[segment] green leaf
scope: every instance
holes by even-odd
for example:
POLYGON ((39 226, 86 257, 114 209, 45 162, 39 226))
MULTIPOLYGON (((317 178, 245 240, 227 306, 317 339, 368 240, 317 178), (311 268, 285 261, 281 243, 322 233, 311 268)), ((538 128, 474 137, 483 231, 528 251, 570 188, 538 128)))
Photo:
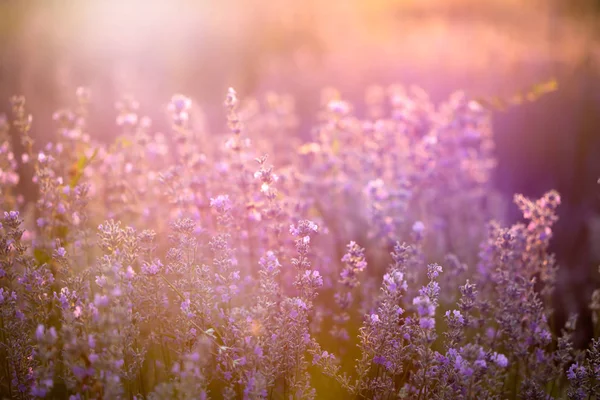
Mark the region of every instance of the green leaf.
POLYGON ((72 188, 76 186, 80 180, 83 175, 84 170, 96 157, 98 153, 98 149, 95 149, 91 156, 89 158, 85 155, 82 155, 78 160, 75 167, 74 175, 70 182, 70 187, 72 188))
POLYGON ((125 137, 121 136, 122 137, 118 137, 110 147, 109 152, 113 153, 114 152, 118 149, 125 149, 132 146, 133 142, 129 139, 125 137))
POLYGON ((480 97, 473 99, 478 103, 485 108, 492 111, 504 111, 509 107, 521 105, 527 101, 532 102, 536 101, 543 96, 549 93, 556 91, 558 88, 558 83, 556 79, 552 79, 547 81, 536 84, 531 87, 521 91, 517 92, 513 95, 505 98, 499 96, 487 97, 480 97))
POLYGON ((476 102, 484 108, 488 110, 494 110, 494 108, 492 104, 485 98, 481 97, 476 97, 478 98, 474 98, 475 103, 476 102))
POLYGON ((41 265, 46 264, 51 261, 51 255, 46 252, 46 251, 42 249, 37 248, 33 250, 35 260, 41 265))
POLYGON ((63 241, 67 238, 69 230, 67 226, 60 226, 56 227, 56 237, 62 240, 63 241))
POLYGON ((552 79, 552 80, 534 85, 531 90, 531 91, 535 96, 540 97, 544 95, 555 91, 558 90, 558 82, 554 79, 552 79))

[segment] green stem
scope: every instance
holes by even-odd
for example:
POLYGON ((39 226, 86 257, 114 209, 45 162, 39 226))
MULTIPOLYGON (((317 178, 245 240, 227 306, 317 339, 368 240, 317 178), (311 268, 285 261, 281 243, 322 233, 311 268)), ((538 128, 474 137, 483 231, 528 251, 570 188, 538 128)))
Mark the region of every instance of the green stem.
POLYGON ((161 352, 163 360, 165 372, 165 376, 168 376, 169 374, 169 365, 168 365, 166 353, 164 343, 161 337, 161 343, 160 348, 161 346, 161 352))
POLYGON ((520 362, 517 362, 517 366, 515 375, 515 379, 513 387, 513 398, 516 399, 517 395, 518 387, 518 383, 520 366, 520 362))
POLYGON ((138 378, 141 392, 144 399, 148 396, 147 395, 144 384, 142 371, 141 368, 138 372, 138 378))
POLYGON ((8 347, 5 331, 4 319, 2 315, 0 315, 0 332, 2 332, 2 344, 5 345, 3 352, 6 352, 5 364, 8 388, 9 390, 9 398, 12 398, 12 385, 11 381, 12 381, 10 374, 10 364, 8 360, 8 351, 6 350, 8 347))

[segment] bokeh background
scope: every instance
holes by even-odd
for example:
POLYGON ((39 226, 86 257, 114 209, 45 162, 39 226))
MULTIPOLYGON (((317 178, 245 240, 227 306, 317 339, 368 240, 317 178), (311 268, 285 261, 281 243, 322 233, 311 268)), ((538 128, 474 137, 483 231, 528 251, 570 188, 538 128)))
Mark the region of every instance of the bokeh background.
POLYGON ((543 180, 544 186, 560 184, 556 180, 565 180, 566 169, 557 167, 556 159, 575 155, 577 145, 576 132, 584 120, 578 112, 590 109, 588 120, 599 106, 598 72, 599 0, 329 0, 224 0, 217 2, 206 0, 81 0, 0 0, 0 110, 7 112, 9 95, 26 94, 30 110, 35 113, 34 134, 41 139, 52 137, 51 115, 56 109, 72 104, 76 86, 90 86, 93 96, 91 135, 110 140, 114 135, 115 103, 125 92, 135 96, 160 130, 165 119, 161 112, 171 95, 178 92, 191 96, 207 114, 213 130, 221 129, 224 118, 222 103, 227 87, 232 86, 243 96, 260 96, 270 91, 293 94, 300 117, 299 135, 306 135, 319 106, 320 89, 332 85, 360 108, 367 85, 416 84, 424 88, 436 102, 442 100, 455 90, 462 89, 472 96, 510 96, 519 89, 556 77, 561 90, 537 104, 513 109, 498 118, 497 144, 511 161, 501 162, 501 184, 508 190, 529 190, 543 180), (519 161, 527 159, 530 176, 525 177, 519 161), (543 178, 533 171, 546 170, 543 178))
POLYGON ((599 194, 597 181, 600 175, 600 0, 221 0, 39 0, 0 0, 0 113, 10 113, 9 96, 22 93, 34 118, 32 135, 40 144, 52 139, 55 132, 52 113, 73 103, 76 87, 85 86, 91 88, 92 104, 89 127, 91 137, 108 142, 117 136, 115 102, 126 93, 140 100, 142 113, 151 117, 157 130, 169 129, 163 110, 173 93, 187 94, 204 112, 209 128, 217 134, 224 129, 223 98, 231 85, 244 97, 262 98, 271 91, 292 95, 299 118, 296 136, 307 140, 319 108, 321 89, 334 86, 360 111, 368 85, 415 84, 425 89, 436 103, 458 89, 475 98, 490 96, 508 97, 522 89, 555 78, 559 89, 535 102, 493 113, 499 163, 496 179, 497 187, 510 198, 517 191, 534 197, 553 187, 559 190, 564 198, 554 248, 572 290, 568 294, 583 307, 589 299, 600 260, 599 194))

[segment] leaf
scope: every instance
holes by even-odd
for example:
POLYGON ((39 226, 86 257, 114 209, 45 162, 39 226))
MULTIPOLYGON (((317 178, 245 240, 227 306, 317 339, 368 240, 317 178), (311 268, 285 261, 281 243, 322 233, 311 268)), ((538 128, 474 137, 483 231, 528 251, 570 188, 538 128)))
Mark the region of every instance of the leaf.
POLYGON ((556 79, 551 79, 551 80, 533 85, 527 92, 526 97, 528 101, 532 102, 536 101, 543 96, 558 90, 558 83, 556 79))
POLYGON ((162 336, 172 339, 178 339, 173 335, 168 333, 162 332, 162 336))
POLYGON ((85 155, 82 155, 78 160, 74 167, 74 171, 72 172, 73 176, 70 182, 70 187, 73 188, 76 186, 83 175, 84 170, 96 157, 98 153, 98 149, 95 149, 91 156, 89 158, 85 155))
POLYGON ((119 149, 125 149, 132 146, 134 143, 129 139, 125 137, 121 136, 121 137, 116 138, 114 142, 110 145, 109 149, 109 153, 113 153, 117 151, 119 149))
POLYGON ((533 86, 531 90, 531 92, 538 96, 538 97, 555 91, 558 90, 558 83, 556 79, 552 79, 550 80, 533 86))
POLYGON ((67 238, 69 230, 67 226, 59 226, 55 228, 56 230, 56 237, 62 240, 63 242, 67 238))
POLYGON ((493 111, 504 111, 509 106, 508 102, 504 100, 497 96, 486 98, 476 98, 475 101, 488 110, 493 111))
POLYGON ((89 159, 89 161, 90 163, 95 160, 98 154, 98 150, 96 147, 93 152, 89 159))
POLYGON ((298 149, 298 153, 302 155, 304 155, 312 153, 316 153, 320 152, 320 145, 317 143, 312 142, 303 145, 298 149))
POLYGON ((340 148, 341 146, 340 141, 338 138, 334 138, 331 143, 331 146, 332 154, 335 155, 339 154, 340 148))
POLYGON ((49 263, 51 261, 51 257, 47 252, 42 249, 38 248, 35 248, 33 252, 35 260, 41 265, 49 263))
POLYGON ((484 108, 488 110, 493 110, 494 108, 492 104, 486 99, 482 97, 478 97, 472 100, 474 101, 484 108))
POLYGON ((123 137, 120 138, 120 143, 123 148, 127 148, 132 146, 133 144, 133 143, 130 139, 123 137))
POLYGON ((115 141, 115 145, 116 147, 120 147, 124 149, 132 146, 133 144, 133 142, 129 139, 125 137, 121 136, 122 137, 118 137, 115 141))
POLYGON ((313 205, 314 206, 310 207, 307 213, 308 216, 314 218, 320 217, 322 216, 320 211, 319 208, 313 205))
POLYGON ((520 91, 509 97, 503 98, 499 96, 487 97, 480 97, 473 99, 478 103, 485 108, 492 111, 503 111, 512 106, 517 106, 522 104, 526 101, 530 102, 534 102, 541 98, 541 97, 558 89, 558 83, 556 79, 552 79, 547 81, 536 84, 531 87, 524 90, 520 91))

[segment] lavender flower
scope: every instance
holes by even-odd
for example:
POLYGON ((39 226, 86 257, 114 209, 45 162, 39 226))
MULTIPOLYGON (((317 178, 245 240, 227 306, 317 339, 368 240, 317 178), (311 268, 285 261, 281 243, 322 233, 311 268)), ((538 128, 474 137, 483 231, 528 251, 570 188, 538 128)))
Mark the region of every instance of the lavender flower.
MULTIPOLYGON (((395 86, 369 90, 367 114, 377 120, 358 118, 350 102, 341 100, 338 93, 324 93, 322 119, 310 143, 301 146, 291 132, 295 117, 289 98, 269 94, 266 104, 241 98, 230 88, 225 101, 229 131, 226 139, 191 126, 192 101, 184 95, 174 95, 167 108, 172 128, 167 135, 153 134, 138 102, 128 96, 117 104, 120 138, 110 146, 100 146, 87 136, 89 91, 78 90, 75 108, 57 112, 58 140, 33 151, 24 99, 13 98, 14 115, 0 122, 0 183, 4 210, 0 230, 0 392, 8 398, 64 398, 207 399, 320 398, 325 384, 336 398, 505 399, 594 398, 600 391, 600 341, 594 338, 587 352, 577 350, 575 318, 569 320, 559 336, 550 300, 558 279, 550 244, 561 198, 554 190, 535 200, 517 194, 514 199, 526 221, 506 227, 498 217, 491 180, 495 160, 488 113, 459 92, 437 108, 421 89, 395 86), (34 168, 39 201, 27 206, 14 192, 19 161, 34 168), (27 149, 21 156, 13 151, 7 128, 14 129, 27 149)), ((600 294, 593 294, 590 309, 597 323, 600 294)))

